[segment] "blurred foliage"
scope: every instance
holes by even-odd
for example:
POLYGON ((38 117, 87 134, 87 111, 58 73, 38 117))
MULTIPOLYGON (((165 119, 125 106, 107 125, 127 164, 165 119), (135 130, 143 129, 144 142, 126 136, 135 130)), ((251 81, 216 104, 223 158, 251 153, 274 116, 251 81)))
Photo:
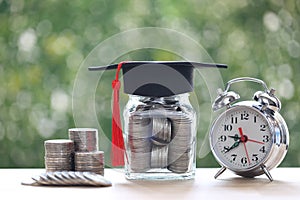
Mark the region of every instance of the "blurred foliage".
MULTIPOLYGON (((141 27, 161 27, 173 29, 190 36, 204 47, 215 62, 228 64, 230 68, 221 72, 224 82, 236 77, 245 76, 250 76, 262 79, 269 85, 277 89, 277 93, 282 101, 283 107, 281 113, 285 118, 290 129, 291 141, 289 152, 281 166, 300 166, 300 140, 299 136, 300 124, 300 90, 298 86, 300 82, 300 70, 299 66, 300 48, 300 1, 294 0, 276 0, 264 1, 242 0, 213 1, 209 0, 165 1, 149 0, 142 1, 134 0, 123 1, 105 0, 75 0, 71 1, 61 0, 0 0, 0 167, 43 167, 43 140, 54 138, 67 138, 67 128, 75 126, 72 114, 72 90, 77 71, 84 59, 95 46, 111 36, 125 30, 141 27)), ((142 51, 129 53, 121 58, 148 60, 166 60, 175 57, 159 51, 142 51)), ((107 74, 106 78, 107 86, 105 91, 107 102, 103 102, 107 115, 100 117, 103 130, 108 136, 110 132, 110 100, 111 94, 110 81, 114 73, 107 74)), ((197 160, 197 167, 207 167, 218 166, 211 154, 205 157, 197 160)), ((246 95, 242 89, 241 95, 246 95)))

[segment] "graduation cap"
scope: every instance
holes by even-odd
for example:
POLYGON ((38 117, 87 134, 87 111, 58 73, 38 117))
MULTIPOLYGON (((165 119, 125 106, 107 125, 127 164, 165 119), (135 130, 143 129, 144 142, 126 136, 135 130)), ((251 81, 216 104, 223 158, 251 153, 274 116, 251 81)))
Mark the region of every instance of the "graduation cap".
POLYGON ((123 75, 124 92, 128 94, 152 97, 166 97, 174 95, 181 94, 193 91, 193 73, 194 69, 211 68, 227 68, 227 65, 223 64, 206 63, 179 61, 128 61, 106 66, 95 66, 89 67, 89 71, 106 70, 117 70, 115 80, 113 80, 112 85, 114 92, 113 112, 112 119, 112 162, 113 166, 124 165, 124 144, 120 119, 119 96, 120 83, 119 78, 119 73, 122 68, 123 75))
POLYGON ((129 94, 138 95, 152 97, 163 97, 175 95, 193 91, 193 69, 198 68, 210 68, 214 67, 219 68, 226 68, 227 66, 223 64, 197 63, 199 62, 183 62, 171 61, 173 62, 165 61, 131 61, 129 62, 122 62, 122 65, 116 64, 105 66, 89 67, 89 70, 93 71, 98 70, 113 70, 117 69, 117 75, 119 72, 118 66, 122 67, 124 86, 124 93, 129 94))

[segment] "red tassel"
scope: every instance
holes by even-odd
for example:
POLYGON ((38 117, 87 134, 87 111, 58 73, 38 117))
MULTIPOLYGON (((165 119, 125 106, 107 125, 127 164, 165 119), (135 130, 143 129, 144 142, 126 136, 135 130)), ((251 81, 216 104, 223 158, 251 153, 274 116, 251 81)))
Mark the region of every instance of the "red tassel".
POLYGON ((112 163, 113 166, 124 166, 124 141, 122 131, 122 127, 120 117, 119 95, 119 91, 121 84, 118 78, 119 73, 121 68, 123 63, 125 62, 120 62, 117 69, 116 76, 115 80, 112 81, 113 95, 113 103, 112 124, 112 151, 111 155, 112 163))

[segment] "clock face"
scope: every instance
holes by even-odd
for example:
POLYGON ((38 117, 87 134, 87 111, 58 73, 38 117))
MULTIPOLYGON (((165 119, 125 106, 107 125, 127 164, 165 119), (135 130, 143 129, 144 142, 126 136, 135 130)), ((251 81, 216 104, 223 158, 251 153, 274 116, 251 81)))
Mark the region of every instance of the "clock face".
POLYGON ((245 171, 255 167, 264 161, 270 152, 273 141, 269 124, 264 115, 254 108, 246 106, 235 106, 222 113, 218 119, 215 122, 211 130, 210 137, 210 141, 213 152, 215 156, 222 165, 232 170, 245 171))

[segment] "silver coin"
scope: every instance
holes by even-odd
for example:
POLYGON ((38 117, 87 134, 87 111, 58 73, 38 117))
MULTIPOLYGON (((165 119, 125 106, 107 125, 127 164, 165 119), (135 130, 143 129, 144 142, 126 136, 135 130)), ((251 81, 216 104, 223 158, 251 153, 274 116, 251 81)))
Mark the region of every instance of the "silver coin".
MULTIPOLYGON (((69 177, 75 180, 77 179, 76 174, 75 176, 75 171, 69 171, 67 172, 69 177)), ((66 175, 65 172, 64 175, 66 175)))
POLYGON ((55 179, 52 179, 48 177, 46 173, 48 172, 44 173, 43 173, 39 175, 39 179, 40 177, 39 181, 43 180, 41 181, 45 182, 42 184, 47 185, 54 185, 58 184, 55 179))
POLYGON ((50 158, 58 158, 56 157, 62 158, 66 158, 71 157, 69 156, 73 154, 73 152, 69 153, 71 152, 62 152, 58 153, 52 152, 45 152, 45 157, 50 158))
POLYGON ((56 177, 55 174, 57 172, 48 172, 43 175, 47 178, 47 180, 53 181, 52 182, 52 184, 55 185, 66 185, 67 183, 67 182, 56 177))
POLYGON ((89 172, 84 172, 82 173, 85 178, 91 181, 92 181, 100 186, 110 186, 112 185, 111 181, 110 181, 106 179, 102 176, 101 175, 89 172))
POLYGON ((83 172, 74 171, 76 172, 74 173, 75 175, 80 181, 83 185, 90 185, 97 186, 97 184, 90 180, 85 178, 83 175, 83 172))
POLYGON ((55 171, 57 172, 53 172, 53 176, 59 180, 59 181, 63 182, 63 185, 70 185, 74 184, 74 181, 70 178, 66 178, 63 176, 63 172, 61 172, 55 171))
POLYGON ((34 186, 39 186, 40 184, 36 181, 31 178, 32 179, 24 180, 20 183, 23 185, 34 186))
POLYGON ((40 185, 47 185, 48 184, 47 179, 42 178, 44 177, 38 176, 33 176, 32 179, 38 183, 40 185))
POLYGON ((76 185, 80 184, 78 182, 78 180, 76 180, 76 176, 72 174, 74 174, 74 172, 72 171, 64 171, 60 172, 60 173, 62 177, 62 178, 67 179, 70 183, 72 185, 76 185))
POLYGON ((49 157, 45 156, 45 160, 51 162, 66 162, 72 160, 72 158, 70 154, 68 157, 49 157))
POLYGON ((173 166, 168 166, 168 170, 172 171, 174 173, 184 173, 188 172, 188 167, 184 168, 177 168, 173 166))
POLYGON ((56 139, 52 140, 46 140, 44 143, 45 148, 46 152, 73 152, 74 150, 74 144, 72 140, 62 139, 56 139))

